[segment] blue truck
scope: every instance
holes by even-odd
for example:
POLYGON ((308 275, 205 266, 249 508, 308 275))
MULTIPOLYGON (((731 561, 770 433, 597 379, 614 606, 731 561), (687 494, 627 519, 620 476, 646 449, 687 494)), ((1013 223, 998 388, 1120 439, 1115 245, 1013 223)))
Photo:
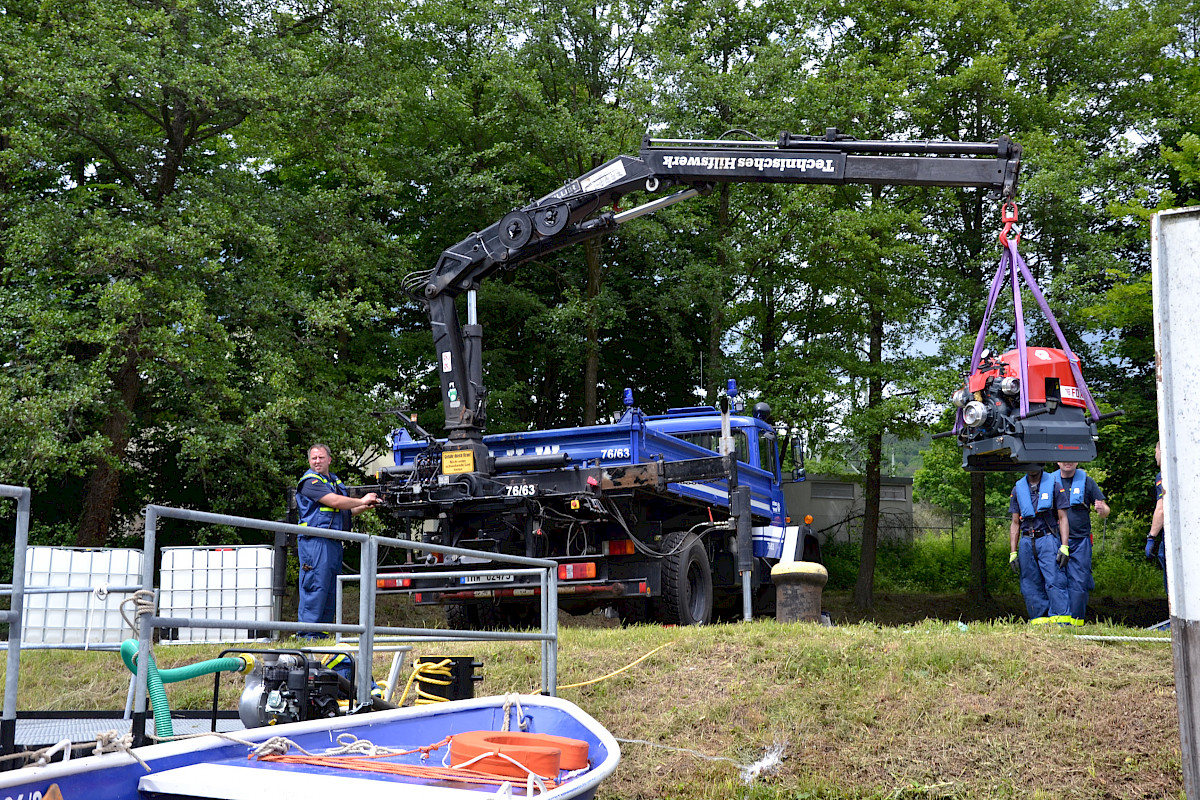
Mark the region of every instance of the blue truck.
MULTIPOLYGON (((406 275, 403 287, 429 314, 446 436, 439 439, 415 427, 394 437, 395 465, 379 474, 380 510, 394 532, 479 551, 550 557, 559 562, 560 605, 573 613, 612 605, 623 619, 699 625, 720 616, 742 615, 771 606, 770 566, 781 558, 820 558, 813 536, 790 522, 783 500, 778 437, 763 403, 748 415, 727 408, 691 407, 651 416, 636 408, 628 389, 622 416, 615 423, 576 428, 484 435, 487 415, 482 353, 483 332, 475 308, 479 284, 500 269, 512 270, 560 249, 602 236, 625 222, 712 190, 719 183, 854 184, 978 188, 1011 201, 1019 176, 1021 148, 1005 136, 991 142, 857 140, 831 128, 816 137, 783 133, 776 139, 643 139, 639 156, 618 156, 445 249, 433 267, 406 275), (617 203, 632 194, 653 198, 623 211, 617 203)), ((529 588, 499 569, 469 584, 436 577, 416 578, 409 587, 418 603, 445 604, 452 624, 482 627, 528 623, 538 605, 529 588)))
MULTIPOLYGON (((744 582, 748 580, 755 612, 773 608, 769 568, 782 559, 819 560, 819 546, 807 526, 792 525, 783 498, 779 432, 771 424, 768 404, 758 403, 751 414, 724 413, 711 406, 669 409, 665 414, 650 415, 633 405, 632 391, 626 389, 624 414, 611 424, 486 435, 489 491, 482 491, 473 473, 443 473, 446 442, 402 429, 392 434, 395 465, 379 475, 388 496, 406 498, 384 511, 396 519, 431 520, 421 531, 427 540, 455 547, 558 560, 560 606, 572 614, 612 606, 623 620, 689 625, 743 614, 744 582)), ((458 584, 446 579, 413 580, 408 584, 418 604, 445 603, 452 624, 486 627, 529 622, 536 607, 532 588, 499 568, 493 575, 458 584)), ((796 444, 791 479, 803 479, 802 454, 796 444)))

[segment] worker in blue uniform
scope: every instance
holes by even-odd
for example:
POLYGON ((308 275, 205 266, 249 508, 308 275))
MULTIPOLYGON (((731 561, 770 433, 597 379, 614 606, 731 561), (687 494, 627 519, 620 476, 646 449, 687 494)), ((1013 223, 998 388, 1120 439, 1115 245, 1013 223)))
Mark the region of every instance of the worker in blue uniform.
POLYGON ((1161 448, 1160 443, 1156 442, 1155 455, 1156 463, 1160 468, 1155 480, 1156 505, 1153 514, 1146 545, 1146 557, 1155 563, 1163 571, 1164 592, 1167 592, 1168 585, 1166 568, 1164 523, 1165 517, 1164 504, 1165 490, 1163 484, 1161 469, 1161 448))
POLYGON ((1010 566, 1018 576, 1031 624, 1069 624, 1071 620, 1067 588, 1066 567, 1069 560, 1069 526, 1066 511, 1068 504, 1067 494, 1051 475, 1044 472, 1041 464, 1029 467, 1026 476, 1016 483, 1010 497, 1010 566))
POLYGON ((1093 478, 1078 466, 1078 462, 1058 462, 1059 470, 1051 474, 1067 495, 1069 506, 1066 512, 1070 531, 1069 546, 1069 558, 1067 566, 1067 585, 1071 623, 1080 626, 1084 624, 1089 593, 1095 586, 1092 571, 1091 513, 1093 509, 1103 519, 1111 513, 1105 495, 1093 478))
MULTIPOLYGON (((377 504, 378 498, 374 492, 359 498, 350 497, 343 482, 329 470, 332 460, 330 448, 323 444, 313 444, 308 451, 309 468, 300 479, 296 494, 301 526, 342 531, 351 530, 352 517, 377 504)), ((342 544, 340 540, 317 536, 300 535, 297 540, 300 565, 298 621, 322 624, 333 623, 336 601, 336 581, 342 565, 342 544)), ((327 635, 318 631, 309 631, 301 635, 310 639, 327 635)))

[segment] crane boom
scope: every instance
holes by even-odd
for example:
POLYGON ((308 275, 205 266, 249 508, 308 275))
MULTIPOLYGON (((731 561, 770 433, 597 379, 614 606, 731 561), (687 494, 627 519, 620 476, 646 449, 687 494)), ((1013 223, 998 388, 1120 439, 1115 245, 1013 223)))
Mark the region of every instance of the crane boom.
POLYGON ((444 250, 433 269, 408 276, 406 288, 426 304, 435 342, 449 450, 471 450, 476 470, 487 471, 487 451, 481 440, 486 418, 486 394, 482 379, 482 329, 475 316, 474 293, 481 281, 501 267, 512 267, 598 236, 631 219, 710 190, 718 183, 850 184, 981 188, 1004 200, 1016 195, 1022 148, 1006 136, 991 142, 857 140, 829 129, 823 137, 808 137, 782 132, 777 141, 757 140, 644 139, 639 156, 620 155, 444 250), (667 194, 629 211, 603 210, 634 193, 667 194), (460 324, 454 298, 469 292, 467 325, 460 324))

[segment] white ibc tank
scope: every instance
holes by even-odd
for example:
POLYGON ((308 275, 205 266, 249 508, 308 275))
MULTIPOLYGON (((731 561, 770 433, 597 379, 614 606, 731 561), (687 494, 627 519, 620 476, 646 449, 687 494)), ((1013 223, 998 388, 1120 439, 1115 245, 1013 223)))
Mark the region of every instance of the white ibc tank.
MULTIPOLYGON (((179 547, 163 548, 160 575, 159 615, 163 617, 272 621, 271 591, 273 547, 244 545, 221 547, 179 547)), ((250 628, 181 628, 163 631, 163 639, 193 642, 227 642, 268 637, 269 631, 250 628)))
POLYGON ((120 604, 132 593, 109 591, 109 587, 140 586, 142 581, 142 551, 130 549, 95 549, 34 546, 27 549, 22 641, 28 644, 117 644, 133 635, 120 615, 120 604), (92 591, 48 594, 29 590, 43 587, 87 587, 92 591))

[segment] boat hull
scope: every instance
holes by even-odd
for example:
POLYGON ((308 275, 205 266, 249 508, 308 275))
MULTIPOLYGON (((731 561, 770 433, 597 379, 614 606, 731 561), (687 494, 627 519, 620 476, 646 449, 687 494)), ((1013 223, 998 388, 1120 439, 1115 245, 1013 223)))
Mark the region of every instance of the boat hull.
MULTIPOLYGON (((248 759, 247 745, 216 735, 146 746, 135 751, 150 768, 150 773, 127 753, 111 753, 0 774, 0 800, 49 800, 59 795, 64 800, 136 800, 184 796, 233 800, 252 797, 261 800, 265 789, 282 797, 301 787, 307 795, 326 789, 365 800, 375 797, 397 797, 397 782, 404 783, 404 798, 436 800, 490 796, 497 792, 497 786, 472 786, 451 781, 354 772, 317 766, 282 764, 248 759)), ((313 754, 337 747, 343 733, 384 747, 410 749, 438 743, 448 736, 473 731, 501 731, 506 717, 505 697, 487 697, 245 730, 226 735, 257 744, 280 735, 313 754)), ((518 704, 528 722, 528 732, 567 737, 587 742, 590 767, 539 797, 554 798, 592 798, 600 782, 613 772, 619 759, 619 746, 607 730, 573 703, 552 697, 520 695, 509 711, 512 731, 517 729, 518 704)), ((448 749, 444 746, 423 763, 441 766, 448 749)), ((408 764, 422 764, 418 754, 402 758, 408 764)), ((511 780, 518 795, 524 792, 524 781, 511 780)))

